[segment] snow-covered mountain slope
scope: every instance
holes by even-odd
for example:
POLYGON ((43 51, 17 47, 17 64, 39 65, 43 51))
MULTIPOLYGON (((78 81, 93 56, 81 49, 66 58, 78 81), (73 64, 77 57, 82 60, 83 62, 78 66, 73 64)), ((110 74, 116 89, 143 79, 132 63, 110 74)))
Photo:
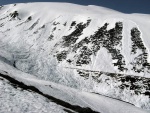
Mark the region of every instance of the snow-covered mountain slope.
POLYGON ((44 80, 41 80, 32 75, 23 72, 18 70, 11 66, 1 61, 0 62, 0 90, 0 99, 1 97, 0 106, 0 112, 3 113, 26 113, 31 112, 46 113, 100 113, 147 113, 150 111, 143 110, 132 105, 128 103, 100 95, 86 92, 75 89, 44 80))
MULTIPOLYGON (((27 4, 13 4, 0 7, 0 60, 17 69, 35 76, 43 80, 47 80, 83 91, 91 92, 101 94, 121 100, 131 103, 144 109, 150 109, 150 37, 149 31, 150 27, 150 16, 143 14, 125 14, 106 8, 95 6, 83 6, 65 3, 29 3, 27 4)), ((27 78, 31 79, 28 75, 27 78)))

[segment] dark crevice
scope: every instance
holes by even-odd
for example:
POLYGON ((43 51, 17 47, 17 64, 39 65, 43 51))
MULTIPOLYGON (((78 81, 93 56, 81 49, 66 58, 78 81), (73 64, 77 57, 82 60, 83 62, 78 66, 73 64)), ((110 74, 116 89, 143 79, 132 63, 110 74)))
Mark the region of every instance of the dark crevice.
POLYGON ((117 100, 121 102, 122 102, 135 106, 135 105, 129 102, 124 101, 116 98, 105 95, 99 94, 101 93, 92 92, 92 93, 103 96, 108 97, 108 98, 117 100))
POLYGON ((90 108, 86 107, 88 108, 83 108, 79 106, 75 105, 71 105, 71 104, 64 101, 56 98, 49 95, 45 94, 35 87, 33 86, 29 86, 21 82, 16 80, 13 78, 6 75, 0 74, 0 77, 2 77, 6 79, 10 82, 13 87, 18 88, 18 87, 24 90, 31 91, 32 91, 41 95, 45 97, 53 102, 55 102, 55 103, 64 107, 67 108, 67 112, 68 111, 69 111, 71 112, 70 113, 72 112, 70 111, 71 110, 72 110, 78 113, 100 113, 95 111, 94 111, 90 108), (70 109, 70 110, 69 110, 68 109, 70 109))
POLYGON ((32 25, 28 30, 30 30, 34 29, 34 27, 38 24, 40 19, 39 19, 34 23, 32 25))
POLYGON ((14 63, 14 61, 9 60, 6 58, 0 55, 0 60, 6 63, 7 64, 11 65, 12 67, 14 63))
POLYGON ((65 112, 70 113, 77 113, 68 109, 63 109, 65 112))

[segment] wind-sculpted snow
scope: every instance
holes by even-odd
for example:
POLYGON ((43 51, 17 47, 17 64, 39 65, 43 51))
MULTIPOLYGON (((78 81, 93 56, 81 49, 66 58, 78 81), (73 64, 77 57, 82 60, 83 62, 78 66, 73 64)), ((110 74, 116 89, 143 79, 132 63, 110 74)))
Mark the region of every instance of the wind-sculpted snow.
POLYGON ((128 102, 144 109, 150 109, 149 101, 150 92, 149 94, 150 87, 149 83, 150 73, 150 38, 149 40, 150 19, 149 15, 125 14, 105 8, 94 6, 83 6, 64 3, 30 3, 26 4, 13 4, 0 7, 0 60, 14 67, 15 68, 27 73, 32 74, 40 79, 51 81, 74 88, 102 94, 128 102), (89 72, 79 71, 81 70, 89 70, 89 72), (102 72, 100 73, 95 74, 95 72, 102 72))

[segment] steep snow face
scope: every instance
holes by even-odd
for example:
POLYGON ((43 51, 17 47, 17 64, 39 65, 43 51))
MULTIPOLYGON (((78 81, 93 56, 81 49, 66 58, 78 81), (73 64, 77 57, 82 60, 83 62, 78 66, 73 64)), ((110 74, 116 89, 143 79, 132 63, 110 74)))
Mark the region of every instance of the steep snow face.
POLYGON ((85 6, 63 3, 29 3, 27 4, 13 4, 0 7, 0 59, 6 63, 22 71, 35 75, 41 79, 48 80, 79 89, 102 94, 126 101, 132 103, 137 106, 147 109, 150 109, 150 83, 150 62, 149 64, 150 55, 149 51, 150 45, 149 33, 150 25, 150 15, 129 14, 125 14, 101 7, 93 6, 85 6))

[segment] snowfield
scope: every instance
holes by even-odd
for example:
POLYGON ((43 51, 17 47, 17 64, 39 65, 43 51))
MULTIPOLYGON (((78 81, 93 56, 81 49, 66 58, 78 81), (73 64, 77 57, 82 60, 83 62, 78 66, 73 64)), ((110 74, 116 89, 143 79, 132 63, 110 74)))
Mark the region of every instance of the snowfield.
POLYGON ((149 32, 150 26, 150 16, 145 14, 124 14, 120 12, 105 8, 91 5, 84 6, 66 3, 29 3, 25 4, 13 4, 2 6, 0 6, 0 87, 0 113, 29 113, 33 112, 50 113, 63 113, 67 112, 70 113, 74 112, 83 113, 94 113, 98 112, 103 113, 146 113, 150 112, 150 36, 149 32))

